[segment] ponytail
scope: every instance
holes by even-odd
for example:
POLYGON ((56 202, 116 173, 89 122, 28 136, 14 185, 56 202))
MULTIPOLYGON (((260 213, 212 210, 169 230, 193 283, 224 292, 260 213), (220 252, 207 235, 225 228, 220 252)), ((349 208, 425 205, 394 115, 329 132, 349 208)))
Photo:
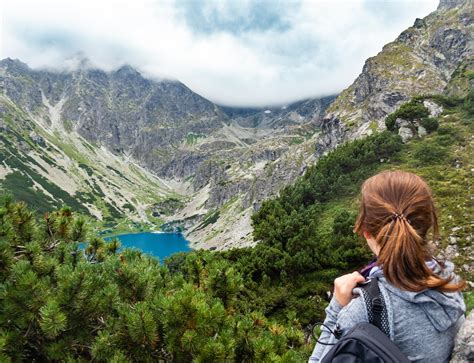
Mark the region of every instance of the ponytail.
POLYGON ((411 173, 397 171, 393 172, 383 172, 367 180, 363 185, 361 207, 354 231, 362 235, 367 230, 374 238, 376 243, 380 248, 378 255, 378 263, 383 270, 385 278, 393 285, 401 289, 412 291, 420 291, 430 287, 445 292, 455 292, 464 287, 465 282, 453 282, 454 275, 444 279, 433 272, 425 263, 432 258, 426 238, 428 230, 432 228, 434 237, 437 238, 438 232, 437 218, 429 188, 421 178, 411 173))

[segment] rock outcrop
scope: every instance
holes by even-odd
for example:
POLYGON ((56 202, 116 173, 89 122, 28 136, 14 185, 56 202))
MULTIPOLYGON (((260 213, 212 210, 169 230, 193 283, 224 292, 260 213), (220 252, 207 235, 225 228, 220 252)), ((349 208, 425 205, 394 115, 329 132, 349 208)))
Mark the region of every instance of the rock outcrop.
POLYGON ((414 96, 443 93, 454 71, 464 62, 468 61, 474 57, 474 43, 473 4, 472 0, 458 0, 446 1, 442 0, 437 10, 423 19, 416 19, 414 25, 401 33, 396 40, 384 46, 380 53, 366 61, 362 71, 353 84, 341 93, 328 109, 323 120, 325 135, 316 140, 318 155, 346 140, 361 137, 371 133, 371 125, 379 129, 384 129, 384 118, 414 96))

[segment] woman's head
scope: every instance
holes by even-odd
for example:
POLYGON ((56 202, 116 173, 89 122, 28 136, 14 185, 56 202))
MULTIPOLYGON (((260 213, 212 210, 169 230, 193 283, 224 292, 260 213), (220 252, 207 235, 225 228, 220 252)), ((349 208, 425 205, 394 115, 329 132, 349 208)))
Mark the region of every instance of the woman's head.
POLYGON ((428 288, 435 288, 445 291, 457 291, 463 284, 454 284, 434 274, 424 261, 431 259, 431 253, 427 237, 429 231, 432 231, 434 240, 438 238, 438 225, 431 190, 423 179, 414 174, 401 171, 385 171, 374 176, 365 181, 362 187, 361 205, 359 215, 355 227, 355 232, 366 237, 372 249, 378 253, 378 263, 382 266, 385 277, 395 286, 412 291, 418 291, 428 288))

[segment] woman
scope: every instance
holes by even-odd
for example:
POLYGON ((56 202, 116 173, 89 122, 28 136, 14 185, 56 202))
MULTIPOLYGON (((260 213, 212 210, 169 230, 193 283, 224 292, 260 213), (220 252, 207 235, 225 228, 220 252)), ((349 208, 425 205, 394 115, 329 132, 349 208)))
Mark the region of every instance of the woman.
MULTIPOLYGON (((377 257, 377 262, 367 273, 369 278, 377 277, 388 315, 390 338, 410 360, 420 362, 448 362, 452 350, 455 336, 464 319, 465 305, 460 291, 466 284, 454 275, 452 262, 440 263, 431 256, 428 240, 428 233, 431 229, 434 240, 438 237, 438 225, 431 192, 425 181, 412 173, 397 171, 385 171, 370 178, 362 185, 362 198, 359 214, 354 231, 366 239, 369 247, 377 257)), ((338 277, 335 281, 334 295, 326 310, 327 316, 324 324, 332 330, 338 329, 343 334, 359 322, 368 322, 368 314, 364 299, 356 296, 363 295, 356 285, 365 281, 364 276, 357 272, 338 277)), ((317 343, 308 362, 319 362, 332 346, 317 343)), ((331 344, 337 342, 336 337, 324 328, 318 341, 331 344)))

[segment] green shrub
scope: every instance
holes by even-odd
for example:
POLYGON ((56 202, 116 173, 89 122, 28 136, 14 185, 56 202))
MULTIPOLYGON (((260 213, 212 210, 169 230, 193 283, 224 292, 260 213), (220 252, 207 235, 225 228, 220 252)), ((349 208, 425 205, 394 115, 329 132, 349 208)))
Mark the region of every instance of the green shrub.
POLYGON ((463 99, 458 97, 453 96, 439 95, 431 95, 433 96, 424 97, 431 99, 440 105, 446 108, 453 108, 458 106, 462 104, 463 103, 463 99))
POLYGON ((438 128, 437 133, 440 135, 449 135, 454 137, 457 135, 457 131, 452 127, 447 125, 443 125, 438 128))
POLYGON ((395 131, 395 125, 397 117, 395 113, 391 113, 393 114, 388 115, 385 120, 385 124, 388 130, 393 131, 395 131))
POLYGON ((135 209, 133 205, 127 202, 128 203, 123 204, 122 207, 122 208, 126 208, 127 209, 131 212, 133 212, 131 213, 135 212, 135 209))
POLYGON ((436 138, 438 145, 445 147, 449 146, 454 144, 456 140, 455 139, 452 135, 448 134, 441 134, 443 135, 438 135, 436 138))
POLYGON ((469 116, 471 116, 470 118, 466 118, 472 122, 474 119, 473 115, 474 117, 474 90, 471 90, 467 96, 465 97, 464 102, 462 107, 464 111, 466 111, 469 116))
POLYGON ((429 110, 423 105, 421 100, 413 100, 404 104, 397 110, 386 117, 385 122, 387 129, 391 131, 395 131, 396 127, 395 123, 397 118, 400 118, 408 121, 419 120, 425 118, 429 116, 429 110))
POLYGON ((474 291, 468 291, 463 293, 466 305, 466 310, 467 314, 472 310, 474 309, 474 291))
POLYGON ((204 228, 211 224, 216 223, 220 216, 220 214, 219 210, 214 210, 216 211, 211 211, 206 214, 203 221, 195 228, 196 231, 204 228))
MULTIPOLYGON (((0 321, 0 346, 2 361, 151 361, 206 362, 239 361, 303 361, 308 358, 302 329, 294 311, 288 310, 277 320, 267 317, 279 307, 285 307, 285 302, 305 309, 305 316, 310 320, 322 314, 325 303, 321 298, 302 304, 296 295, 290 296, 288 289, 280 284, 270 284, 262 268, 279 273, 285 253, 269 248, 240 250, 227 258, 222 254, 199 251, 178 255, 170 261, 168 268, 153 258, 134 250, 126 249, 118 253, 120 246, 117 240, 108 243, 97 237, 87 238, 85 222, 68 208, 47 214, 39 222, 23 203, 15 203, 9 197, 0 197, 0 278, 2 282, 0 321), (263 282, 259 285, 254 281, 252 272, 246 273, 248 266, 259 271, 263 282), (79 251, 78 242, 90 240, 83 252, 79 251)), ((323 293, 329 287, 327 283, 319 287, 309 288, 307 294, 323 293)))
POLYGON ((428 133, 430 133, 438 129, 439 125, 439 123, 437 119, 429 117, 426 117, 422 119, 420 123, 422 127, 424 127, 428 133))

